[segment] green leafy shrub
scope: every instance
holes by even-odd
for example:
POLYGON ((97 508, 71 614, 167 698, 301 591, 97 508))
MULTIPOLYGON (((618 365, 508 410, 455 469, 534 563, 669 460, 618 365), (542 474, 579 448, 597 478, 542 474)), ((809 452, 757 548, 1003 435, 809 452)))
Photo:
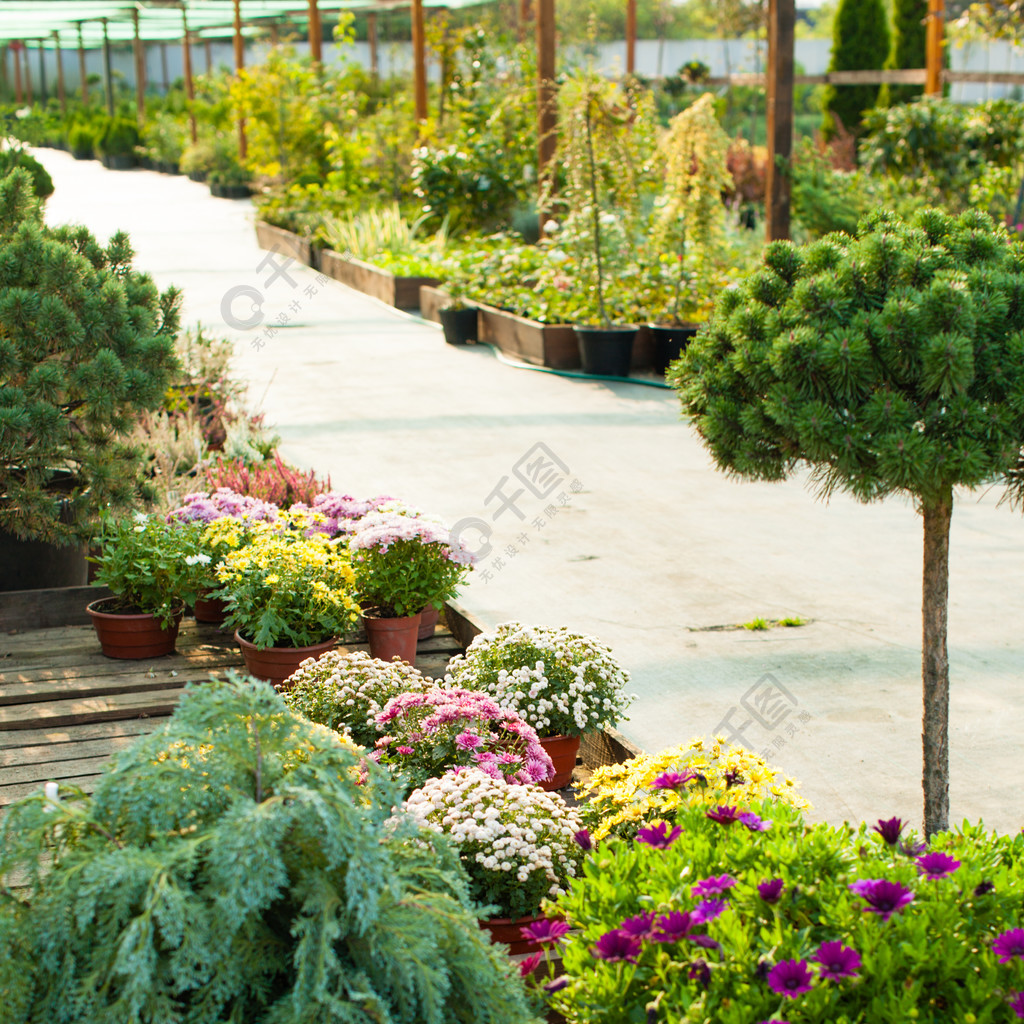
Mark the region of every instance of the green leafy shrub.
POLYGON ((31 176, 33 191, 38 198, 44 200, 54 193, 54 185, 51 177, 44 166, 32 155, 19 147, 12 146, 0 151, 0 177, 4 177, 16 167, 24 168, 31 176))
POLYGON ((101 155, 110 157, 115 156, 133 156, 139 143, 139 133, 137 125, 134 121, 127 118, 115 117, 107 121, 96 141, 96 148, 101 155))
POLYGON ((386 775, 333 733, 288 710, 271 686, 236 678, 189 688, 172 720, 116 758, 91 797, 65 784, 16 804, 4 817, 0 875, 7 882, 18 871, 22 889, 0 888, 0 984, 5 1024, 101 1024, 236 1021, 257 1024, 387 1021, 396 1024, 505 1024, 532 1019, 508 958, 479 932, 463 872, 447 843, 392 812, 400 797, 386 775))
MULTIPOLYGON (((890 57, 890 36, 888 14, 881 0, 840 0, 833 25, 833 49, 828 71, 882 69, 890 57)), ((823 112, 822 132, 826 139, 830 138, 838 131, 839 126, 857 136, 861 134, 861 121, 864 113, 874 107, 878 99, 879 85, 827 85, 823 98, 823 112)))
POLYGON ((96 142, 96 132, 90 124, 82 123, 74 123, 68 131, 68 143, 73 156, 80 159, 85 158, 91 158, 94 154, 96 142))
POLYGON ((961 830, 936 836, 927 849, 895 819, 857 828, 806 824, 795 809, 772 802, 764 805, 683 806, 672 820, 640 833, 637 841, 610 840, 585 862, 582 875, 558 904, 573 929, 562 945, 567 986, 549 998, 570 1024, 623 1024, 641 1020, 726 1024, 790 1020, 816 1024, 913 1020, 921 1024, 1010 1021, 1009 998, 1021 1005, 1024 982, 1024 933, 1019 930, 1024 890, 1024 836, 1001 837, 965 823, 961 830))

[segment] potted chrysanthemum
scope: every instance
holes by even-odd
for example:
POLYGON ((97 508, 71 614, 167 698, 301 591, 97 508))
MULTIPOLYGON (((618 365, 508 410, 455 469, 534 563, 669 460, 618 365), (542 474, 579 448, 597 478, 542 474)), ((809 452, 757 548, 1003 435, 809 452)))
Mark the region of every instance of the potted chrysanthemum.
POLYGON ((536 732, 514 712, 501 707, 484 693, 433 686, 423 691, 404 693, 392 698, 374 720, 384 734, 376 738, 373 759, 390 767, 406 784, 408 790, 421 786, 429 779, 461 766, 474 766, 492 776, 509 782, 526 783, 542 782, 553 774, 552 762, 540 744, 536 732))
POLYGON ((557 768, 554 778, 545 785, 550 789, 562 788, 570 782, 582 734, 619 722, 634 697, 623 690, 630 676, 612 657, 610 650, 593 637, 573 632, 563 627, 529 626, 514 622, 499 626, 495 632, 478 635, 464 654, 451 659, 446 676, 446 684, 487 692, 502 706, 514 711, 535 728, 557 768))
POLYGON ((428 606, 439 608, 457 593, 458 587, 472 566, 473 556, 440 520, 399 506, 370 513, 359 520, 348 541, 356 578, 357 591, 369 640, 371 654, 385 661, 397 656, 410 663, 414 660, 422 610, 428 606))
POLYGON ((471 766, 428 780, 407 798, 404 808, 421 824, 447 835, 457 848, 470 881, 470 894, 486 915, 482 922, 496 940, 508 943, 513 954, 535 950, 537 940, 529 938, 531 924, 538 935, 543 931, 541 902, 563 896, 579 870, 585 852, 580 843, 582 828, 577 812, 559 798, 533 785, 512 784, 471 766))

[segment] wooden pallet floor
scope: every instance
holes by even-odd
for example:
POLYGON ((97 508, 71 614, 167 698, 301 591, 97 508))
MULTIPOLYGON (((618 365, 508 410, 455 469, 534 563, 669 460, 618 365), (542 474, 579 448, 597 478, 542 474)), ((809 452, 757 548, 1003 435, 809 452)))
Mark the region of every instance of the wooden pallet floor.
MULTIPOLYGON (((186 620, 182 625, 175 654, 141 661, 112 660, 102 656, 92 626, 64 626, 0 634, 0 809, 39 788, 48 780, 67 781, 90 791, 111 755, 126 747, 171 714, 186 684, 205 680, 232 667, 242 668, 241 656, 232 638, 215 627, 186 620)), ((441 677, 450 658, 463 649, 449 632, 439 629, 433 638, 419 643, 416 666, 427 676, 441 677)), ((345 650, 367 650, 366 644, 346 645, 345 650)))

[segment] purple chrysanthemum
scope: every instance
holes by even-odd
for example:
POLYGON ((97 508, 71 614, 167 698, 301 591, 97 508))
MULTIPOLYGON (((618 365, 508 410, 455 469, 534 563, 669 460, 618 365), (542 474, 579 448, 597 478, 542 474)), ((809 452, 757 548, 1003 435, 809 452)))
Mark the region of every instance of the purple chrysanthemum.
POLYGON ((1002 933, 994 940, 992 949, 1002 964, 1008 962, 1015 957, 1024 960, 1024 929, 1016 928, 1002 933))
POLYGON ((738 820, 739 810, 737 807, 733 806, 720 805, 706 813, 706 817, 723 825, 730 825, 738 820))
POLYGON ((584 828, 574 833, 573 837, 578 846, 585 852, 589 852, 593 847, 593 843, 588 829, 584 828))
POLYGON ((467 730, 456 736, 455 743, 459 749, 472 750, 482 745, 483 741, 480 736, 467 730))
POLYGON ((738 815, 738 820, 752 831, 759 832, 763 832, 769 830, 772 824, 772 820, 762 819, 756 814, 752 812, 746 812, 738 815))
POLYGON ((703 988, 708 988, 711 980, 711 975, 710 968, 704 959, 696 959, 689 967, 687 973, 689 980, 695 981, 703 988))
POLYGON ((652 937, 654 941, 667 943, 676 942, 691 938, 691 932, 696 923, 689 912, 673 911, 657 919, 657 930, 652 937))
POLYGON ((849 977, 853 977, 857 972, 861 964, 861 959, 859 955, 854 949, 845 946, 839 941, 830 941, 822 944, 812 958, 820 965, 820 974, 822 978, 837 981, 849 977))
POLYGON ((618 930, 625 935, 641 939, 650 939, 657 928, 655 921, 657 916, 656 912, 646 912, 626 919, 620 925, 618 930))
POLYGON ((873 831, 877 832, 888 845, 894 845, 897 843, 904 824, 899 817, 893 817, 889 819, 880 819, 873 827, 873 831))
POLYGON ((979 898, 987 894, 995 889, 994 883, 988 880, 984 880, 977 885, 973 891, 974 897, 979 898))
POLYGON ((1014 996, 1009 1002, 1009 1006, 1017 1018, 1024 1018, 1024 992, 1019 992, 1014 994, 1014 996))
POLYGON ((776 903, 779 899, 783 890, 783 879, 777 878, 759 883, 757 887, 761 899, 767 903, 772 904, 776 903))
POLYGON ((691 887, 691 893, 696 898, 702 898, 722 895, 736 885, 736 880, 732 875, 724 874, 720 876, 712 876, 697 883, 691 887))
POLYGON ((667 822, 662 821, 648 828, 643 828, 638 831, 637 837, 638 841, 657 849, 668 849, 683 831, 680 826, 676 826, 669 832, 667 822))
POLYGON ((692 934, 688 936, 688 940, 701 947, 711 949, 720 949, 721 945, 709 936, 702 934, 692 934))
POLYGON ((723 774, 723 778, 726 784, 726 790, 730 789, 734 786, 740 785, 743 781, 743 777, 740 772, 734 770, 730 770, 723 774))
POLYGON ((812 986, 812 975, 806 962, 794 959, 780 962, 768 973, 767 981, 769 986, 774 992, 787 998, 794 998, 810 990, 812 986))
POLYGON ((624 961, 634 963, 642 948, 641 941, 634 937, 626 935, 617 929, 603 934, 592 949, 593 957, 610 962, 617 962, 624 961))
POLYGON ((565 976, 561 976, 552 980, 544 985, 544 989, 548 994, 553 994, 563 989, 569 985, 569 978, 565 976))
POLYGON ((702 901, 692 912, 692 919, 698 923, 706 923, 716 919, 719 916, 727 909, 729 904, 726 900, 718 899, 710 899, 702 901))
POLYGON ((894 913, 901 911, 914 900, 914 894, 902 884, 882 879, 866 879, 849 884, 850 890, 867 901, 869 906, 863 909, 867 912, 879 914, 886 922, 894 913))
POLYGON ((681 773, 672 771, 668 771, 656 777, 651 784, 654 789, 681 789, 689 782, 693 780, 697 777, 695 773, 688 771, 681 773))
POLYGON ((916 863, 920 872, 930 880, 940 879, 949 875, 960 866, 961 862, 949 855, 941 852, 931 852, 917 858, 916 863))
POLYGON ((538 953, 530 956, 519 962, 519 971, 521 977, 526 978, 534 972, 544 958, 544 953, 538 953))
POLYGON ((564 921, 556 919, 542 919, 520 929, 523 938, 543 945, 559 941, 570 930, 570 926, 564 921))

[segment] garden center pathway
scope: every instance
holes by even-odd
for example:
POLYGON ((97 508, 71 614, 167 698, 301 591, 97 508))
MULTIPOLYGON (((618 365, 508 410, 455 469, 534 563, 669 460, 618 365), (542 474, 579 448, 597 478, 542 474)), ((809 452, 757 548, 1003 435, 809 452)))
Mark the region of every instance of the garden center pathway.
MULTIPOLYGON (((250 383, 250 397, 281 435, 285 457, 330 475, 335 489, 361 496, 389 493, 455 521, 474 516, 493 532, 491 553, 460 600, 490 625, 515 618, 592 632, 607 642, 631 672, 638 702, 621 732, 648 751, 729 728, 801 781, 817 815, 831 821, 898 815, 920 823, 920 523, 909 503, 896 500, 865 507, 841 496, 821 505, 800 481, 777 485, 736 482, 715 471, 670 391, 630 384, 581 381, 506 366, 486 349, 448 347, 436 327, 400 314, 299 266, 277 274, 255 241, 249 202, 212 199, 204 185, 147 171, 116 172, 49 150, 38 152, 57 184, 47 209, 50 222, 82 221, 103 238, 121 227, 130 233, 141 267, 185 290, 185 320, 237 339, 236 373, 250 383), (223 298, 235 294, 234 317, 246 316, 252 303, 239 288, 259 296, 267 323, 289 319, 270 339, 265 330, 233 331, 224 323, 223 298), (810 620, 807 626, 755 632, 720 627, 788 615, 810 620), (525 469, 540 453, 558 473, 551 493, 525 469), (775 682, 774 699, 764 700, 766 676, 775 682)), ((992 494, 961 495, 953 520, 950 612, 952 821, 981 818, 1001 831, 1021 828, 1024 784, 1024 640, 1017 630, 1024 613, 1024 522, 992 494)))

